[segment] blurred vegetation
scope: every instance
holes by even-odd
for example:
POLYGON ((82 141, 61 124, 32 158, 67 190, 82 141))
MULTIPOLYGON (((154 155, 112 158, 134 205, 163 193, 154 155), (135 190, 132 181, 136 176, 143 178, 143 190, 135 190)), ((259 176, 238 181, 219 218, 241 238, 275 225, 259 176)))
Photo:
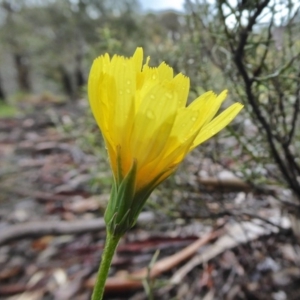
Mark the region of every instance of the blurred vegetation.
POLYGON ((11 117, 15 115, 16 113, 16 108, 14 106, 6 104, 7 103, 0 103, 0 117, 11 117))
POLYGON ((137 0, 116 1, 102 0, 47 0, 41 1, 35 0, 0 0, 0 40, 1 44, 0 55, 1 66, 0 71, 0 99, 4 99, 9 95, 19 91, 27 93, 38 92, 48 90, 52 92, 63 93, 74 99, 80 95, 82 87, 86 84, 89 68, 93 59, 102 53, 106 52, 127 55, 131 54, 138 45, 153 51, 162 42, 168 42, 165 38, 168 34, 170 26, 174 31, 173 18, 177 27, 177 14, 172 12, 166 13, 167 18, 154 14, 142 14, 137 0))
MULTIPOLYGON (((202 147, 200 151, 193 154, 198 160, 207 157, 227 169, 231 169, 239 176, 255 185, 273 185, 286 186, 292 190, 297 199, 300 199, 300 135, 299 131, 300 81, 300 24, 299 5, 296 1, 260 0, 251 1, 243 0, 233 1, 219 0, 213 1, 197 0, 187 0, 183 11, 143 12, 138 0, 109 1, 105 0, 0 0, 0 99, 9 103, 9 97, 18 92, 27 93, 42 93, 46 91, 59 95, 66 95, 70 101, 75 101, 82 96, 86 97, 85 87, 92 59, 105 52, 131 55, 137 46, 143 46, 153 65, 164 60, 174 68, 176 72, 182 72, 191 78, 191 99, 206 90, 212 90, 219 92, 225 88, 229 90, 229 101, 239 101, 245 104, 245 109, 230 128, 202 147)), ((88 131, 93 125, 84 125, 84 130, 88 131)), ((94 137, 87 134, 86 139, 94 141, 94 137)))

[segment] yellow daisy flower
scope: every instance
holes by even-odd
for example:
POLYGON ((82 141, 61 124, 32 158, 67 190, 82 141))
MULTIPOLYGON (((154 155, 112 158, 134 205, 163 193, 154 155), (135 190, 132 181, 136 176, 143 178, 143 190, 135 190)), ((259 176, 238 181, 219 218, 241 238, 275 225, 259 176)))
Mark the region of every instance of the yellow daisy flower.
POLYGON ((210 91, 200 96, 186 107, 186 103, 189 91, 189 78, 180 73, 174 77, 172 68, 163 62, 157 67, 149 67, 149 57, 143 66, 143 48, 137 48, 133 56, 128 58, 115 55, 111 58, 106 54, 95 59, 90 72, 88 84, 88 90, 90 105, 94 116, 102 132, 109 155, 110 162, 115 179, 111 196, 105 216, 106 221, 110 226, 112 232, 123 234, 128 229, 133 226, 145 202, 155 187, 173 173, 187 154, 196 147, 217 133, 232 121, 243 107, 239 102, 232 105, 216 117, 215 116, 227 95, 227 90, 218 95, 210 91))

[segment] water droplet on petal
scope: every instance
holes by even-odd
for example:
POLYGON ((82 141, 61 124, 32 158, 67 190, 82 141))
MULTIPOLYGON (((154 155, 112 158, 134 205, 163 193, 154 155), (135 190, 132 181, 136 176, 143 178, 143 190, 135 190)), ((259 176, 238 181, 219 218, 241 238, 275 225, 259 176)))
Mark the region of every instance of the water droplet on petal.
POLYGON ((147 118, 152 119, 156 118, 155 117, 154 113, 150 110, 148 110, 146 114, 147 118))
POLYGON ((170 93, 167 93, 165 94, 168 99, 172 99, 173 97, 174 96, 170 93))
POLYGON ((129 85, 130 85, 131 81, 129 80, 128 79, 126 83, 129 85))
POLYGON ((130 90, 130 89, 126 89, 126 91, 129 95, 131 91, 130 90))
POLYGON ((120 90, 119 93, 121 96, 123 94, 123 90, 120 90))
POLYGON ((196 121, 196 117, 192 117, 191 119, 194 123, 196 121))
POLYGON ((158 77, 154 74, 152 76, 153 81, 154 80, 158 77))
POLYGON ((151 94, 150 97, 151 99, 155 99, 155 95, 151 94))

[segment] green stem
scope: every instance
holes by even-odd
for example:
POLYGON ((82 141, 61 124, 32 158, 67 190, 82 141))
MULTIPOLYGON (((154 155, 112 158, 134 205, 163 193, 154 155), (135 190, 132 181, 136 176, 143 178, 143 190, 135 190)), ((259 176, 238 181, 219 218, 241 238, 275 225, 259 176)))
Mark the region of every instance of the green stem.
POLYGON ((105 284, 113 257, 121 236, 122 235, 118 236, 111 235, 108 231, 106 239, 104 252, 103 252, 101 261, 97 276, 97 278, 96 282, 92 296, 92 300, 102 300, 105 288, 105 284))

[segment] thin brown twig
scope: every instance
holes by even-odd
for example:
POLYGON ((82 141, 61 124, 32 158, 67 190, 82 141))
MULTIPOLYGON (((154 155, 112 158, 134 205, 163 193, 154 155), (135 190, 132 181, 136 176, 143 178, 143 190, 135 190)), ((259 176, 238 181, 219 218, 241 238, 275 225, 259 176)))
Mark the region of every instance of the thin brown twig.
MULTIPOLYGON (((105 222, 103 218, 96 219, 89 220, 69 221, 39 221, 31 222, 8 226, 0 230, 0 245, 24 238, 35 238, 40 237, 46 235, 57 235, 76 234, 80 234, 88 232, 98 232, 106 228, 105 222)), ((153 213, 145 212, 141 213, 138 219, 137 224, 146 224, 153 221, 155 217, 153 213)))

